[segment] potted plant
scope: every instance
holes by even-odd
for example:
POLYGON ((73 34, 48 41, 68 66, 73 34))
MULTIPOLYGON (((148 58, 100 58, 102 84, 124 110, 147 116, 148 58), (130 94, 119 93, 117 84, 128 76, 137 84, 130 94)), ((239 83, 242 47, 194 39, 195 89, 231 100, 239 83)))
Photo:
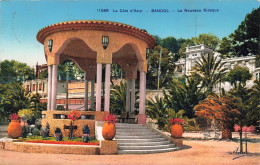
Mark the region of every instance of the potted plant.
POLYGON ((171 127, 171 136, 175 138, 181 138, 183 133, 183 129, 184 121, 183 119, 175 118, 173 119, 171 119, 170 122, 172 126, 171 127))
POLYGON ((105 140, 112 140, 115 136, 116 132, 115 123, 117 120, 115 116, 116 115, 108 114, 105 117, 105 121, 103 125, 102 131, 102 135, 105 140))
POLYGON ((11 121, 8 126, 8 136, 11 138, 17 138, 21 136, 22 132, 22 128, 20 123, 20 119, 22 119, 15 113, 14 113, 10 115, 10 119, 11 121))

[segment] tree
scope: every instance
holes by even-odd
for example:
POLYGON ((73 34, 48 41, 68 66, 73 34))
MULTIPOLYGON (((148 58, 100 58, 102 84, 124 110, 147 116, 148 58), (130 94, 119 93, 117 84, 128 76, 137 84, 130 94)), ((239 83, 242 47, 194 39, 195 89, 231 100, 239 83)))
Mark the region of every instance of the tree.
POLYGON ((44 79, 48 78, 48 72, 49 71, 46 70, 42 71, 39 75, 39 79, 44 79))
POLYGON ((159 76, 159 88, 166 87, 169 81, 171 80, 174 68, 174 64, 172 60, 171 59, 170 53, 167 48, 163 48, 159 45, 160 46, 155 46, 152 53, 149 55, 148 60, 148 64, 147 81, 147 85, 149 89, 157 89, 158 85, 158 74, 159 76), (161 54, 161 59, 160 56, 160 52, 161 54), (160 70, 159 68, 160 65, 160 70))
POLYGON ((110 106, 110 113, 113 114, 121 114, 122 111, 126 111, 126 83, 123 83, 121 80, 120 85, 116 85, 111 87, 111 91, 110 106))
POLYGON ((252 85, 252 89, 249 93, 249 97, 250 96, 248 101, 249 107, 249 111, 247 116, 248 118, 247 124, 250 125, 255 125, 259 124, 256 122, 259 120, 260 112, 260 80, 255 80, 254 83, 253 87, 252 85))
POLYGON ((187 39, 184 43, 181 44, 181 49, 180 47, 179 53, 181 56, 185 56, 186 48, 188 46, 193 46, 201 44, 204 44, 210 47, 214 50, 216 49, 219 42, 219 41, 218 37, 212 34, 208 33, 209 34, 201 34, 197 37, 192 37, 191 39, 187 39))
POLYGON ((156 42, 156 46, 160 44, 161 38, 157 35, 152 36, 154 37, 156 42))
POLYGON ((7 83, 15 82, 17 81, 22 82, 26 80, 30 80, 34 78, 34 69, 29 67, 29 66, 24 63, 21 63, 17 61, 13 60, 9 61, 10 60, 5 60, 1 62, 0 63, 0 83, 4 84, 7 83))
POLYGON ((252 76, 251 73, 250 73, 248 68, 242 66, 236 65, 235 65, 233 69, 229 72, 227 74, 225 80, 229 82, 232 86, 233 84, 235 88, 239 88, 237 87, 242 86, 244 87, 246 84, 247 80, 250 80, 252 76))
POLYGON ((47 109, 46 103, 41 103, 40 101, 41 95, 38 93, 34 94, 30 97, 30 108, 33 109, 34 113, 36 117, 40 117, 41 115, 41 113, 42 111, 47 109))
POLYGON ((125 77, 125 73, 124 70, 119 66, 121 65, 116 64, 112 64, 111 67, 111 75, 112 79, 115 78, 113 79, 118 78, 124 79, 123 78, 125 77))
POLYGON ((231 129, 233 128, 234 124, 234 120, 240 112, 236 109, 234 107, 234 101, 235 100, 230 97, 224 96, 220 97, 216 95, 209 95, 207 98, 194 107, 195 113, 196 116, 210 119, 219 120, 222 126, 222 138, 225 139, 230 139, 232 138, 231 129))
POLYGON ((59 76, 61 80, 77 80, 78 78, 83 79, 84 77, 84 72, 80 70, 78 66, 73 62, 70 60, 66 60, 61 64, 59 65, 58 70, 58 76, 59 76))
MULTIPOLYGON (((243 86, 239 85, 238 87, 232 89, 229 93, 233 98, 234 96, 235 101, 234 101, 236 109, 240 112, 238 116, 238 118, 237 122, 240 127, 241 128, 247 124, 248 120, 249 108, 249 100, 250 96, 248 94, 251 90, 246 88, 243 86)), ((243 152, 242 137, 242 129, 240 129, 239 133, 240 135, 240 150, 241 154, 243 152)))
POLYGON ((168 91, 164 91, 164 96, 167 107, 168 108, 172 108, 177 112, 182 109, 186 112, 185 113, 184 115, 190 118, 194 118, 194 113, 193 109, 199 102, 205 98, 204 94, 202 93, 201 88, 198 87, 200 83, 199 79, 195 77, 189 77, 191 78, 186 77, 186 81, 181 81, 175 78, 172 80, 169 86, 169 90, 168 91))
POLYGON ((235 31, 229 36, 232 40, 232 46, 234 50, 236 56, 241 56, 254 55, 259 54, 260 32, 259 28, 260 26, 260 7, 256 8, 258 9, 253 9, 251 13, 246 15, 245 19, 241 23, 235 31))
POLYGON ((18 83, 10 83, 12 84, 8 85, 8 88, 5 94, 2 98, 1 102, 1 106, 3 107, 5 112, 10 115, 10 114, 14 112, 16 113, 21 109, 25 109, 29 107, 30 105, 30 93, 26 91, 23 87, 23 86, 18 83))
POLYGON ((222 76, 223 78, 226 73, 226 68, 223 67, 225 63, 221 62, 221 58, 218 58, 218 56, 213 57, 215 56, 212 54, 207 54, 207 55, 200 57, 202 58, 197 60, 194 68, 193 69, 194 72, 192 76, 198 76, 202 82, 201 85, 202 89, 203 87, 206 94, 207 95, 211 93, 212 93, 213 89, 214 86, 218 83, 222 81, 222 76))
POLYGON ((185 42, 185 41, 186 40, 181 38, 177 40, 175 37, 170 36, 160 40, 160 44, 163 48, 167 48, 169 50, 173 57, 174 62, 178 60, 180 57, 179 52, 180 47, 181 49, 181 44, 185 42))
POLYGON ((233 52, 232 49, 232 42, 230 38, 224 37, 220 42, 219 49, 218 47, 217 53, 218 51, 221 55, 219 56, 222 58, 228 58, 226 57, 230 58, 231 57, 233 52))

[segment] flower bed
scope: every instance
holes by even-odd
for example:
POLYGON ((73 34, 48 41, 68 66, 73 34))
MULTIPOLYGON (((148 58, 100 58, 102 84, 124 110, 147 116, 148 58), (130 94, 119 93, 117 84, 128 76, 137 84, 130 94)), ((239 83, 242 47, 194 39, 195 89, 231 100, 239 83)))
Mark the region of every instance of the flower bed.
POLYGON ((94 145, 98 146, 100 144, 96 142, 90 142, 86 143, 77 141, 60 141, 44 140, 27 140, 23 142, 35 143, 39 143, 50 144, 57 144, 72 145, 94 145))

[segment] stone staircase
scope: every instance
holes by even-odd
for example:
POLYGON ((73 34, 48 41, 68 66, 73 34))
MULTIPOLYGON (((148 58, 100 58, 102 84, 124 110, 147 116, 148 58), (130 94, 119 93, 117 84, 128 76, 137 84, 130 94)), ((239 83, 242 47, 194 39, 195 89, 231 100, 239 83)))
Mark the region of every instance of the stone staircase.
POLYGON ((8 125, 0 125, 0 138, 7 137, 8 137, 8 125))
POLYGON ((139 124, 129 124, 117 123, 116 126, 116 134, 115 138, 118 142, 118 154, 144 154, 157 153, 168 152, 176 150, 178 150, 178 147, 177 147, 165 138, 162 136, 143 125, 139 124))

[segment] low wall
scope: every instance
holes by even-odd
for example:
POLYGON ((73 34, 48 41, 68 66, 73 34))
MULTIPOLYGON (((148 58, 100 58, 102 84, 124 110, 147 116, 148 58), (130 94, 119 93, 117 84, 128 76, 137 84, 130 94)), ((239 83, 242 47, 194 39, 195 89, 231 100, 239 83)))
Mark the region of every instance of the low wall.
POLYGON ((31 153, 39 153, 58 154, 70 154, 89 155, 99 155, 100 153, 100 146, 80 145, 62 145, 54 144, 56 145, 50 144, 45 144, 33 143, 17 142, 13 142, 10 141, 6 142, 0 142, 0 148, 3 149, 13 151, 31 153))
MULTIPOLYGON (((54 131, 58 126, 61 130, 63 135, 65 136, 69 136, 69 131, 68 127, 70 124, 71 120, 66 117, 67 116, 69 115, 70 111, 63 111, 52 110, 48 111, 43 111, 42 114, 43 118, 42 119, 42 126, 45 127, 48 122, 50 126, 50 135, 54 135, 54 131), (62 120, 61 115, 65 115, 65 119, 63 119, 62 120)), ((82 137, 82 130, 85 124, 86 125, 87 124, 89 126, 90 130, 90 134, 93 138, 95 135, 95 121, 100 121, 104 120, 104 116, 109 112, 105 112, 87 111, 79 111, 81 114, 86 116, 86 119, 80 119, 75 121, 73 125, 77 127, 77 129, 74 129, 73 133, 75 137, 82 137)))

